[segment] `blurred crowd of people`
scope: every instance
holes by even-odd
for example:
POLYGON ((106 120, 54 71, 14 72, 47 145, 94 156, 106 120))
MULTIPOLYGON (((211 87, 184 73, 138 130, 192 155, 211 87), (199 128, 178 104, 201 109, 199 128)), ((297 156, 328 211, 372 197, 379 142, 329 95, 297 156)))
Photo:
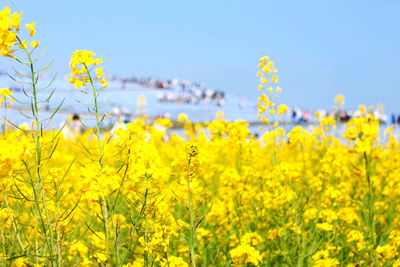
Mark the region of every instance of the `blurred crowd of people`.
POLYGON ((206 104, 213 103, 219 106, 224 106, 226 102, 225 97, 225 93, 221 91, 216 91, 212 89, 203 88, 195 86, 190 87, 180 86, 182 87, 174 88, 167 92, 159 92, 157 96, 159 101, 163 103, 193 103, 195 104, 202 103, 206 104))
POLYGON ((225 97, 225 92, 220 90, 209 88, 204 83, 196 83, 189 81, 175 79, 165 80, 155 79, 151 77, 147 78, 134 77, 128 78, 124 78, 115 76, 110 78, 110 82, 117 82, 121 84, 121 90, 127 88, 127 84, 137 84, 154 89, 165 89, 165 92, 158 92, 158 100, 163 103, 192 103, 196 104, 201 102, 206 104, 213 103, 219 106, 223 106, 226 102, 225 97))
POLYGON ((169 89, 175 86, 178 81, 177 79, 173 79, 167 80, 156 79, 152 77, 148 77, 146 78, 133 76, 133 77, 128 78, 116 76, 113 76, 107 79, 110 80, 108 81, 121 83, 121 86, 123 90, 127 84, 139 84, 150 88, 157 89, 169 89))
POLYGON ((400 126, 400 115, 398 114, 392 113, 391 116, 391 123, 394 124, 399 124, 400 126))
MULTIPOLYGON (((308 110, 304 110, 298 107, 294 107, 287 112, 290 114, 291 121, 294 123, 305 123, 318 120, 318 118, 322 118, 327 116, 331 116, 340 122, 344 123, 348 121, 352 118, 362 116, 360 109, 354 110, 332 110, 330 111, 322 109, 318 110, 313 113, 308 110)), ((382 123, 388 123, 388 116, 381 110, 378 109, 373 112, 375 117, 382 123)), ((392 115, 392 123, 396 123, 394 121, 392 115)), ((400 114, 398 118, 400 124, 400 114)))

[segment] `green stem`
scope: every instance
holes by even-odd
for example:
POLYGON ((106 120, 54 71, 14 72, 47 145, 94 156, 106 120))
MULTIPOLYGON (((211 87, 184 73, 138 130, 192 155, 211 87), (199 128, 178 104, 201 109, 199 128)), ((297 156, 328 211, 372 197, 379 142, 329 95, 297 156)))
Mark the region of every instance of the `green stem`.
POLYGON ((188 205, 190 220, 190 234, 189 247, 190 251, 191 263, 192 267, 196 267, 195 256, 194 240, 195 236, 195 229, 193 212, 192 207, 192 193, 190 187, 190 170, 191 156, 190 156, 188 161, 187 174, 187 180, 188 200, 188 205))
POLYGON ((1 229, 2 246, 3 250, 3 255, 1 257, 3 262, 5 260, 7 253, 6 254, 6 249, 5 244, 6 246, 4 235, 4 225, 1 229))
MULTIPOLYGON (((104 155, 103 148, 100 136, 100 124, 98 107, 97 92, 94 85, 90 72, 86 64, 83 64, 86 69, 90 82, 93 92, 94 98, 94 102, 96 121, 96 135, 98 143, 98 147, 100 155, 99 163, 101 168, 101 175, 103 175, 104 163, 103 157, 104 155)), ((104 228, 106 243, 106 250, 107 256, 109 253, 109 238, 108 219, 109 217, 107 205, 107 201, 104 195, 102 196, 101 196, 103 219, 104 228)))
MULTIPOLYGON (((57 260, 59 267, 60 265, 61 267, 62 261, 61 252, 62 254, 61 247, 61 241, 60 226, 59 219, 57 219, 56 224, 57 242, 57 260)), ((59 218, 59 208, 60 210, 59 203, 59 194, 57 186, 56 185, 55 191, 56 189, 56 218, 59 218)))
POLYGON ((17 239, 22 250, 25 251, 25 249, 21 241, 20 236, 18 232, 14 218, 12 214, 12 212, 10 208, 6 194, 5 195, 3 184, 2 186, 2 190, 3 198, 6 204, 7 210, 8 208, 9 217, 13 226, 13 228, 15 232, 17 239))
POLYGON ((117 266, 120 266, 121 262, 120 264, 120 253, 119 240, 118 225, 119 223, 118 220, 114 228, 114 234, 115 232, 114 238, 115 242, 114 243, 116 252, 117 262, 117 266))
MULTIPOLYGON (((39 253, 39 248, 38 235, 38 231, 35 231, 35 255, 38 255, 39 253)), ((38 265, 38 258, 39 257, 35 256, 35 264, 38 265)), ((35 222, 35 226, 38 227, 36 220, 35 222)), ((36 213, 35 216, 36 218, 36 213)))
POLYGON ((101 142, 100 133, 100 122, 99 117, 98 106, 97 93, 88 67, 87 67, 85 63, 84 66, 86 68, 87 72, 92 88, 94 96, 94 101, 96 121, 96 135, 98 143, 98 147, 100 155, 99 164, 100 162, 101 168, 102 170, 104 166, 103 157, 103 147, 101 142))
POLYGON ((28 57, 30 68, 32 84, 33 96, 34 100, 33 111, 35 119, 36 127, 35 133, 36 149, 36 170, 38 178, 38 185, 40 197, 41 197, 44 210, 47 221, 47 227, 45 226, 42 212, 39 204, 40 200, 37 194, 34 183, 32 177, 31 178, 32 186, 34 191, 35 197, 36 206, 38 210, 40 217, 42 221, 42 225, 50 257, 51 266, 58 266, 57 262, 54 258, 55 251, 54 244, 54 239, 51 220, 49 214, 46 202, 45 191, 44 193, 41 171, 41 133, 40 122, 38 112, 39 111, 38 106, 37 92, 35 78, 35 74, 33 65, 33 61, 30 54, 27 49, 22 43, 19 37, 17 35, 16 37, 20 44, 24 49, 28 57), (49 238, 47 235, 47 230, 49 233, 49 238))
MULTIPOLYGON (((145 222, 145 235, 144 237, 146 245, 147 246, 149 240, 148 239, 148 222, 147 218, 148 208, 147 201, 148 203, 148 189, 145 190, 144 203, 144 216, 145 222)), ((147 247, 144 252, 144 265, 147 267, 149 262, 148 255, 147 247)))
POLYGON ((104 196, 102 196, 102 201, 103 219, 104 228, 106 243, 106 252, 108 255, 109 251, 108 247, 109 239, 108 220, 108 212, 106 200, 104 196))
POLYGON ((375 266, 378 266, 378 261, 377 256, 375 252, 376 241, 375 230, 374 209, 374 204, 372 188, 369 169, 369 164, 368 157, 366 152, 364 152, 363 157, 364 155, 365 168, 367 181, 368 183, 368 210, 369 214, 368 218, 371 238, 371 242, 373 253, 373 261, 375 266))

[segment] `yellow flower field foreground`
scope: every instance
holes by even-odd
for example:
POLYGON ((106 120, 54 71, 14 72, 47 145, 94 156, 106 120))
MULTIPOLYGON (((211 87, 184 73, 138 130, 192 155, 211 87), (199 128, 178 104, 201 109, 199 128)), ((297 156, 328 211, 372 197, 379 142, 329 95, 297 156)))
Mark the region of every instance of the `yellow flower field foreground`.
POLYGON ((170 135, 167 139, 164 133, 138 120, 115 132, 113 136, 105 132, 102 139, 104 151, 103 170, 98 163, 99 157, 95 135, 89 130, 74 141, 57 138, 57 150, 53 140, 57 132, 44 132, 42 140, 43 162, 41 168, 43 195, 47 208, 47 214, 38 215, 44 209, 42 200, 35 209, 35 187, 37 176, 29 166, 35 166, 36 144, 32 142, 31 133, 20 130, 10 133, 0 141, 0 162, 2 193, 0 216, 1 242, 1 256, 3 260, 17 257, 14 264, 30 263, 49 264, 46 237, 53 234, 55 257, 63 265, 90 264, 140 266, 145 265, 186 266, 191 264, 189 249, 192 237, 196 263, 202 266, 247 265, 297 265, 334 266, 340 264, 358 264, 369 265, 374 262, 389 266, 397 263, 400 234, 399 227, 400 161, 399 142, 387 130, 384 140, 378 140, 378 123, 372 118, 357 118, 348 123, 345 142, 334 136, 335 121, 331 118, 322 120, 320 127, 306 130, 296 126, 288 135, 281 129, 270 132, 257 139, 251 136, 245 121, 229 122, 219 118, 207 126, 185 122, 186 136, 170 135), (52 232, 43 232, 42 223, 51 225, 52 232), (104 214, 102 206, 107 205, 108 215, 104 214), (103 227, 107 227, 107 239, 103 227))
MULTIPOLYGON (((96 120, 96 127, 64 136, 63 131, 45 128, 58 109, 48 118, 40 118, 40 104, 51 101, 52 92, 47 99, 38 99, 38 81, 49 65, 43 68, 37 67, 39 40, 28 40, 36 34, 35 23, 25 24, 27 40, 23 40, 20 13, 13 13, 6 7, 0 13, 0 54, 10 58, 22 71, 15 69, 15 76, 25 78, 24 91, 30 101, 32 128, 15 125, 7 117, 7 108, 17 100, 7 88, 0 89, 0 105, 4 112, 4 130, 0 137, 0 266, 266 266, 400 266, 400 215, 398 210, 400 190, 400 143, 391 128, 381 129, 371 110, 360 106, 360 116, 349 121, 342 134, 333 117, 319 118, 319 125, 304 129, 298 126, 286 134, 276 121, 277 116, 287 111, 286 105, 277 105, 277 94, 281 91, 273 62, 267 56, 260 59, 259 71, 261 96, 258 100, 258 115, 268 130, 259 138, 251 134, 246 121, 227 122, 220 113, 212 123, 193 124, 183 113, 178 120, 185 130, 181 136, 161 129, 173 126, 169 119, 157 119, 154 124, 147 123, 145 117, 111 131, 101 130, 105 117, 98 112, 99 87, 108 87, 103 75, 102 58, 94 58, 96 54, 87 50, 77 50, 72 54, 70 82, 94 98, 86 107, 96 120)), ((335 101, 339 108, 345 103, 340 95, 335 101)))

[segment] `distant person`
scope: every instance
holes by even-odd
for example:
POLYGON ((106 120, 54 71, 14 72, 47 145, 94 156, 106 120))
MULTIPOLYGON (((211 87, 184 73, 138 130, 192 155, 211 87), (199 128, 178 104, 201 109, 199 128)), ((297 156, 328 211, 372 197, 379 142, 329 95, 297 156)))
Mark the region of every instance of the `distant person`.
POLYGON ((303 115, 303 120, 304 122, 308 122, 310 118, 310 112, 309 111, 305 111, 303 115))
POLYGON ((339 118, 341 122, 345 122, 349 121, 350 117, 347 112, 343 111, 340 113, 340 114, 339 118))
POLYGON ((83 133, 83 128, 82 124, 80 120, 80 116, 76 113, 71 117, 70 116, 61 131, 64 136, 65 139, 69 139, 72 140, 76 138, 78 136, 83 133))
POLYGON ((295 107, 292 111, 292 113, 291 118, 292 116, 292 121, 295 121, 297 116, 297 113, 295 107))

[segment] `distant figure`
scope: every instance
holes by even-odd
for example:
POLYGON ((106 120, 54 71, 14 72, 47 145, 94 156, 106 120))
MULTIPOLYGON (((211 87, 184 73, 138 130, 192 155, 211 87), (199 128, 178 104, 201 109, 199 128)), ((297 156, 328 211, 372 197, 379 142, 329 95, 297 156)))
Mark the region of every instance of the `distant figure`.
POLYGON ((295 107, 292 111, 292 115, 291 118, 292 116, 292 121, 295 121, 297 116, 297 113, 295 107))
POLYGON ((339 116, 340 122, 346 122, 350 120, 350 116, 346 113, 348 112, 342 111, 339 116))
POLYGON ((309 111, 305 111, 302 118, 303 118, 303 122, 308 122, 310 118, 310 112, 309 111))
POLYGON ((142 95, 138 97, 137 104, 136 115, 139 117, 143 117, 145 116, 147 112, 146 111, 146 99, 144 95, 142 95))
POLYGON ((61 131, 64 136, 65 139, 69 139, 71 140, 75 139, 78 135, 82 134, 83 130, 82 124, 80 120, 80 116, 77 113, 73 114, 72 119, 70 116, 61 131))

